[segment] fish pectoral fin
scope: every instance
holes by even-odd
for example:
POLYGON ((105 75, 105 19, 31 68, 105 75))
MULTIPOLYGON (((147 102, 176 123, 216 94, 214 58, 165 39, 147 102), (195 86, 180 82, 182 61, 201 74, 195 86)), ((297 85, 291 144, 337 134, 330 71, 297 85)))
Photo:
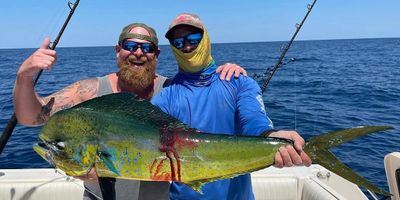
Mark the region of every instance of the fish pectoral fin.
POLYGON ((120 174, 116 168, 115 167, 113 163, 110 158, 111 156, 111 155, 105 152, 98 151, 98 155, 100 159, 107 168, 112 172, 118 176, 120 176, 120 174))
POLYGON ((203 191, 202 193, 201 188, 204 184, 203 182, 196 181, 194 182, 183 183, 195 191, 203 195, 203 191))

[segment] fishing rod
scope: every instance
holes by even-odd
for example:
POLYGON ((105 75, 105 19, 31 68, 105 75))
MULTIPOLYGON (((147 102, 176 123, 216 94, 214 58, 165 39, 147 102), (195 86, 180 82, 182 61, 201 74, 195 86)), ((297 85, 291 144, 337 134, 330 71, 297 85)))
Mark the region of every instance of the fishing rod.
POLYGON ((282 51, 280 56, 278 60, 272 69, 268 68, 264 74, 266 77, 262 79, 263 84, 261 88, 261 92, 264 93, 273 75, 274 75, 278 68, 280 68, 283 64, 284 66, 283 60, 293 41, 297 35, 304 23, 315 4, 317 0, 314 0, 312 4, 310 5, 309 3, 307 6, 308 11, 307 12, 300 24, 297 23, 296 26, 296 30, 289 42, 282 48, 282 51))
MULTIPOLYGON (((13 114, 9 121, 0 138, 0 156, 3 151, 3 150, 9 139, 17 123, 17 119, 15 113, 13 113, 13 114)), ((76 0, 76 2, 74 3, 68 2, 68 7, 70 8, 70 12, 67 18, 58 34, 56 38, 52 44, 49 48, 49 49, 54 50, 56 47, 61 37, 71 18, 74 13, 74 12, 78 5, 80 0, 76 0)), ((43 71, 43 69, 42 68, 36 76, 34 82, 34 86, 35 86, 39 79, 43 71)))

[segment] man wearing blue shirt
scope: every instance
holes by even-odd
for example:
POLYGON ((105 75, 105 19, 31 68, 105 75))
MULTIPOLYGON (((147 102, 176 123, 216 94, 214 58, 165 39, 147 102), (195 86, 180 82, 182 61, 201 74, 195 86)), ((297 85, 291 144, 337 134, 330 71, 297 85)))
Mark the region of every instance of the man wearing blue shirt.
MULTIPOLYGON (((250 78, 242 76, 228 81, 221 81, 215 72, 216 68, 215 62, 211 55, 211 45, 207 31, 199 17, 188 13, 184 13, 179 15, 173 20, 166 35, 170 42, 172 50, 179 66, 179 72, 174 78, 170 86, 166 88, 158 95, 152 99, 152 103, 160 108, 165 112, 175 117, 190 126, 204 132, 232 135, 259 135, 290 138, 295 141, 295 147, 289 146, 280 148, 275 157, 275 166, 279 167, 295 165, 311 165, 311 160, 302 150, 305 141, 294 131, 272 131, 273 125, 266 115, 260 89, 256 82, 250 78)), ((184 184, 173 182, 170 188, 170 199, 254 199, 252 190, 250 174, 246 174, 230 179, 221 180, 205 184, 202 188, 203 195, 196 192, 184 184)))

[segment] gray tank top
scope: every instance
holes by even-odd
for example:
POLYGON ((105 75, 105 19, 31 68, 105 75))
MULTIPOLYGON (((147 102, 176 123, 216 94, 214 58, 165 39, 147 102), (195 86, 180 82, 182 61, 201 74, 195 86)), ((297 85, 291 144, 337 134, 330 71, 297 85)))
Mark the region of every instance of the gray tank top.
MULTIPOLYGON (((117 179, 115 183, 116 199, 119 200, 159 200, 168 199, 169 190, 170 182, 163 182, 141 181, 131 180, 117 179)), ((98 182, 90 181, 84 181, 85 190, 83 198, 85 200, 98 200, 97 196, 98 197, 102 198, 100 186, 99 186, 98 182)), ((108 79, 106 76, 98 77, 99 82, 99 86, 97 94, 98 97, 112 93, 112 89, 108 79)), ((159 80, 158 80, 156 85, 154 85, 154 91, 153 96, 160 92, 162 88, 168 84, 168 80, 165 76, 157 75, 159 80)))

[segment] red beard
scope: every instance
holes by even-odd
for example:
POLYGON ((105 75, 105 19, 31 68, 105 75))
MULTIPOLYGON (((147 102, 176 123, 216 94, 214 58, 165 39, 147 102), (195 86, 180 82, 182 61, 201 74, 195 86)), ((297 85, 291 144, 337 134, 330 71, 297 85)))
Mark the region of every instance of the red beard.
POLYGON ((138 92, 143 91, 153 86, 155 75, 156 59, 151 60, 153 61, 148 61, 147 57, 142 57, 142 59, 138 60, 135 56, 131 55, 124 61, 119 64, 119 77, 123 83, 124 83, 128 86, 133 90, 138 92), (133 66, 135 61, 141 61, 145 63, 141 66, 137 67, 133 66))

